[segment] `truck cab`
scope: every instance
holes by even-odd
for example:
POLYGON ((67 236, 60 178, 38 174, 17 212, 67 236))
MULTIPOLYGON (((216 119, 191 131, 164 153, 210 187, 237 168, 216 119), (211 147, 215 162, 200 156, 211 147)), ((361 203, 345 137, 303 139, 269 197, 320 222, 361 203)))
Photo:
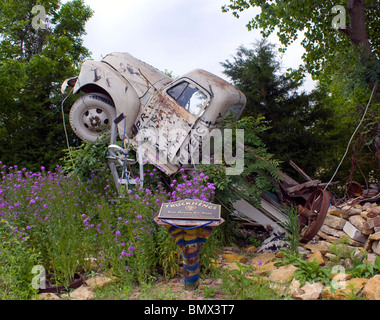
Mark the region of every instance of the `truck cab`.
MULTIPOLYGON (((62 93, 68 86, 72 88, 74 94, 83 93, 71 108, 69 117, 71 126, 78 137, 84 140, 94 142, 112 129, 112 124, 116 125, 118 136, 126 147, 125 141, 135 149, 140 145, 147 160, 169 175, 173 174, 183 167, 191 166, 192 159, 200 138, 208 134, 214 129, 221 127, 226 116, 231 115, 238 119, 246 105, 246 98, 243 93, 227 82, 213 74, 201 69, 194 70, 177 79, 173 79, 164 73, 127 53, 113 53, 108 55, 101 61, 86 61, 82 64, 80 74, 76 77, 68 79, 62 84, 62 93)), ((116 140, 110 143, 115 144, 116 140)))

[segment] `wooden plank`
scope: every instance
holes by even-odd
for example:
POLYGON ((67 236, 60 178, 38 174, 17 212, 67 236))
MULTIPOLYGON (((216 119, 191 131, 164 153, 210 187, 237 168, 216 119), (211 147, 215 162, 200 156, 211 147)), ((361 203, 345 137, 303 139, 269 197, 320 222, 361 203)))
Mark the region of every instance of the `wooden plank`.
POLYGON ((322 182, 319 180, 316 180, 312 181, 308 181, 308 182, 287 188, 286 191, 289 194, 294 194, 305 188, 305 189, 308 188, 312 187, 316 187, 322 182))
POLYGON ((264 213, 259 209, 255 207, 245 200, 244 199, 240 199, 233 204, 234 209, 238 210, 240 213, 248 217, 249 218, 265 227, 269 225, 270 226, 272 227, 274 234, 275 232, 278 236, 279 235, 285 232, 285 231, 280 225, 270 218, 264 213))
POLYGON ((266 212, 267 213, 277 221, 280 223, 284 223, 287 219, 287 216, 277 208, 270 203, 264 199, 261 199, 261 209, 265 210, 266 212))
POLYGON ((315 179, 313 179, 309 176, 299 167, 291 160, 290 160, 289 164, 299 173, 307 180, 309 181, 313 181, 315 179))

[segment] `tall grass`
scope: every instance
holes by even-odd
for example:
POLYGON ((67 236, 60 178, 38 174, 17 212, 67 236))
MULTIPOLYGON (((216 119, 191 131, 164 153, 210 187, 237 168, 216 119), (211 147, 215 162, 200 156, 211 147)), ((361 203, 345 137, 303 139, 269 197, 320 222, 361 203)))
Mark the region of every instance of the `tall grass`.
POLYGON ((34 173, 24 168, 20 169, 16 166, 8 167, 4 165, 1 172, 0 197, 0 288, 0 297, 27 298, 37 291, 31 288, 32 269, 34 265, 41 265, 46 269, 46 273, 53 275, 54 283, 68 286, 75 273, 86 273, 95 268, 99 271, 110 271, 119 278, 132 282, 144 280, 159 269, 165 276, 173 276, 178 270, 177 260, 179 249, 164 228, 155 224, 153 219, 157 214, 162 203, 191 197, 208 201, 212 200, 215 188, 204 174, 191 176, 185 175, 173 180, 166 189, 156 176, 158 173, 156 169, 148 169, 145 174, 155 183, 127 191, 120 199, 111 184, 112 179, 106 169, 94 170, 86 182, 82 182, 74 175, 67 176, 59 165, 54 172, 47 171, 42 167, 40 172, 34 173), (18 281, 10 281, 17 274, 18 281))

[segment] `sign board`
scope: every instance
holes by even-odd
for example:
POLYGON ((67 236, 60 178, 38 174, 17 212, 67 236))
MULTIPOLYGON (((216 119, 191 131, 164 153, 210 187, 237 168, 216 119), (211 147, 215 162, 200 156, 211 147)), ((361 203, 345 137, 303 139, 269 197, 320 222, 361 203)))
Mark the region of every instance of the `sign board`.
POLYGON ((163 203, 160 210, 158 218, 167 219, 175 219, 198 220, 221 220, 221 205, 211 203, 196 199, 188 199, 167 203, 163 203))

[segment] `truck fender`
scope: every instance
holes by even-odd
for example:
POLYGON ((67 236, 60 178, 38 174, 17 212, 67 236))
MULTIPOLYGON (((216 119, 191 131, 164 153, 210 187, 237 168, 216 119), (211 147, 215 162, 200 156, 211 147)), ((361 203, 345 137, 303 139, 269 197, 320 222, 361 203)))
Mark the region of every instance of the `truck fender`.
MULTIPOLYGON (((115 106, 116 112, 116 117, 123 113, 126 118, 126 134, 131 137, 132 135, 132 129, 140 108, 140 101, 136 92, 133 88, 131 84, 116 71, 105 64, 101 62, 87 60, 82 64, 80 73, 78 77, 67 79, 62 85, 61 90, 65 90, 69 84, 70 87, 75 79, 76 81, 73 89, 73 93, 76 94, 81 91, 89 93, 96 91, 107 94, 112 100, 115 106)), ((121 121, 118 125, 118 131, 120 136, 122 136, 124 131, 124 121, 121 121)))

